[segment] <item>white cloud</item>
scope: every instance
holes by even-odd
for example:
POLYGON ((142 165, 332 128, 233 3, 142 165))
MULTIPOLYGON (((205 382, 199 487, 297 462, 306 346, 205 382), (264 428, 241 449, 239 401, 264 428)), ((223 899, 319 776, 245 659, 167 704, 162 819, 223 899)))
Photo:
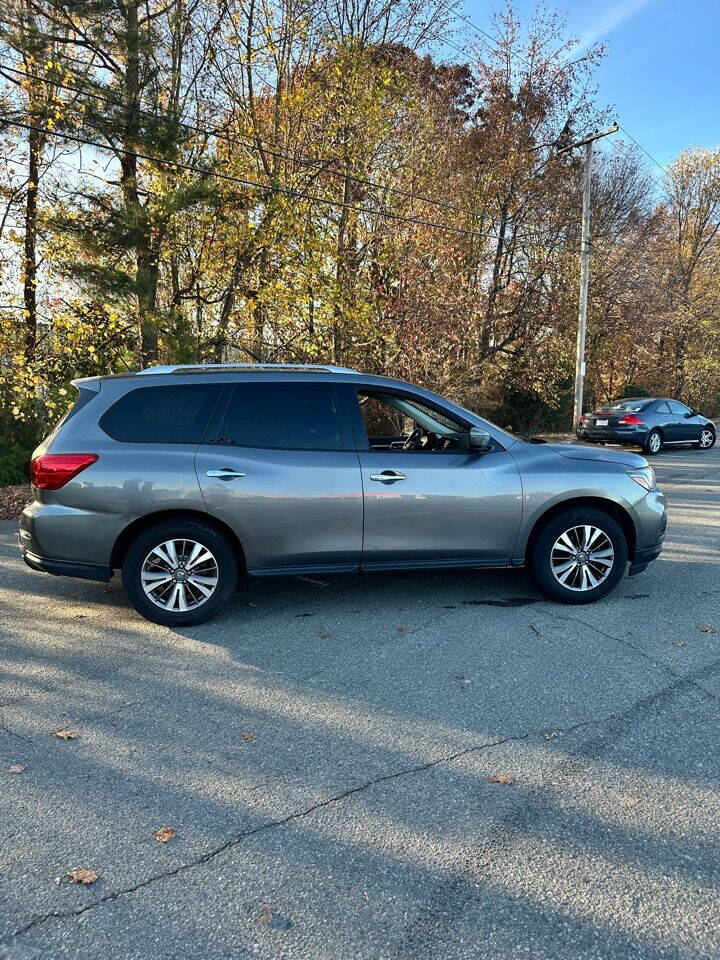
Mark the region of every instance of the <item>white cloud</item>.
POLYGON ((576 52, 584 50, 604 38, 615 30, 627 20, 649 4, 653 0, 619 0, 608 8, 594 24, 582 34, 576 48, 576 52))

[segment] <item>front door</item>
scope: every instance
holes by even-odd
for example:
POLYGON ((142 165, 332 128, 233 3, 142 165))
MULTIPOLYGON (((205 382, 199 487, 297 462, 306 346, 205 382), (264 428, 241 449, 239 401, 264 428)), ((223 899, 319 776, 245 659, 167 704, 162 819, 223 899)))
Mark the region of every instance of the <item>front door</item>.
POLYGON ((360 460, 365 508, 362 568, 367 569, 411 566, 504 564, 511 560, 522 513, 522 491, 518 469, 512 456, 497 444, 484 454, 469 449, 467 441, 467 426, 454 421, 448 412, 430 409, 417 397, 360 390, 359 398, 366 437, 361 438, 360 460))
POLYGON ((363 501, 360 471, 354 442, 342 424, 334 384, 295 379, 291 382, 237 382, 231 389, 226 408, 217 415, 196 455, 196 471, 208 511, 231 526, 242 544, 248 573, 263 575, 315 571, 338 572, 358 570, 362 540, 363 501))
POLYGON ((666 442, 673 442, 680 439, 677 418, 676 414, 671 410, 669 401, 663 399, 656 407, 652 417, 653 422, 662 430, 663 437, 666 442))
POLYGON ((690 442, 699 440, 701 429, 700 421, 697 416, 690 417, 691 409, 678 401, 670 400, 669 403, 675 419, 675 427, 673 439, 690 442))

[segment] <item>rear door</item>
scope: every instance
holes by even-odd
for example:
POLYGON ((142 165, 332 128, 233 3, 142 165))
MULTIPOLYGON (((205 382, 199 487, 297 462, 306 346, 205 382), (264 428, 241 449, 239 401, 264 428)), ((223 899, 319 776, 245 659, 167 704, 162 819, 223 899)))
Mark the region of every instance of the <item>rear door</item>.
POLYGON ((248 571, 257 575, 300 572, 304 570, 351 571, 359 567, 362 539, 363 504, 360 470, 351 430, 343 424, 334 383, 295 379, 291 380, 239 381, 228 388, 225 407, 215 416, 196 455, 196 470, 208 511, 228 523, 235 530, 243 547, 248 571))
MULTIPOLYGON (((446 442, 453 431, 467 432, 467 424, 453 423, 451 414, 439 412, 438 430, 431 430, 433 449, 403 449, 401 444, 412 439, 410 428, 427 426, 428 420, 403 422, 414 417, 387 404, 387 416, 382 417, 383 393, 360 389, 362 404, 358 407, 358 393, 353 391, 364 496, 365 512, 362 569, 447 565, 464 565, 506 563, 511 559, 521 518, 522 490, 518 468, 512 456, 497 443, 489 452, 481 453, 446 442)), ((420 399, 408 394, 409 402, 420 399)))

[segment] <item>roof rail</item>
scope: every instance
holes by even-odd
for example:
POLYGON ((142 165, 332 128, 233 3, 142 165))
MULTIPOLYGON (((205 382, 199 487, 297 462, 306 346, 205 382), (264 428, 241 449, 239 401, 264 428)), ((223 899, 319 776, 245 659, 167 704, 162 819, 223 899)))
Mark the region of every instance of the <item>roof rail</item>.
POLYGON ((352 374, 358 374, 359 371, 340 366, 319 364, 288 364, 258 363, 214 363, 204 364, 157 365, 140 370, 137 375, 154 375, 184 373, 197 373, 223 371, 258 372, 282 372, 286 371, 305 372, 318 372, 352 374))

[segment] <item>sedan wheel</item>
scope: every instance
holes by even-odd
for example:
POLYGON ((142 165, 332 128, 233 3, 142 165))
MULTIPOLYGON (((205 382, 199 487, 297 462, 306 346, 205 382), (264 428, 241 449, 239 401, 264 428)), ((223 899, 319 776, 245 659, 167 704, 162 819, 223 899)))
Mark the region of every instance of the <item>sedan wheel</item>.
POLYGON ((714 431, 710 428, 704 428, 700 436, 699 447, 702 449, 709 449, 713 447, 716 441, 716 436, 714 431))
POLYGON ((658 430, 652 430, 648 436, 645 445, 646 452, 652 455, 656 455, 662 449, 662 437, 658 430))

